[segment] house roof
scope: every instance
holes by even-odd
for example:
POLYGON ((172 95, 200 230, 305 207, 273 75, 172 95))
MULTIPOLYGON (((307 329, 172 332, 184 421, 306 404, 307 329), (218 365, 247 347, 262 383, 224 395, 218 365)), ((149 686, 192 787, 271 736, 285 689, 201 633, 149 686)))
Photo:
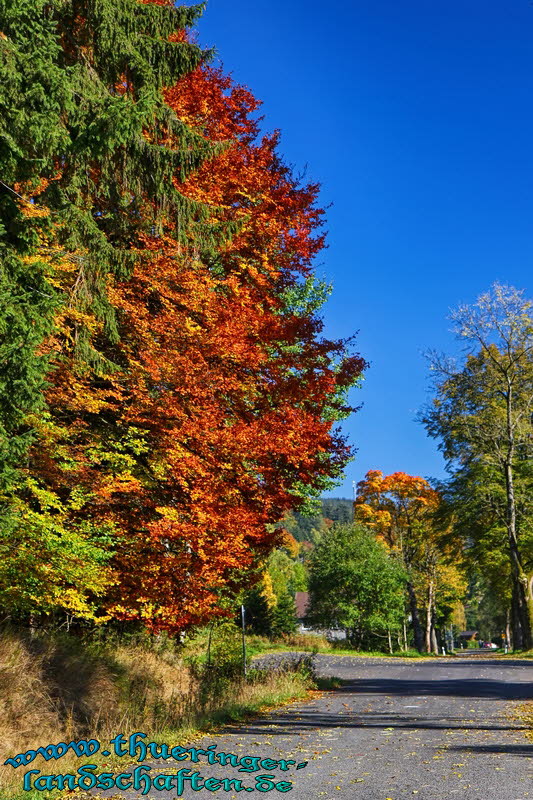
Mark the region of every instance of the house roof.
POLYGON ((309 602, 309 593, 300 591, 295 593, 295 600, 297 616, 298 619, 303 619, 306 615, 308 610, 309 602))

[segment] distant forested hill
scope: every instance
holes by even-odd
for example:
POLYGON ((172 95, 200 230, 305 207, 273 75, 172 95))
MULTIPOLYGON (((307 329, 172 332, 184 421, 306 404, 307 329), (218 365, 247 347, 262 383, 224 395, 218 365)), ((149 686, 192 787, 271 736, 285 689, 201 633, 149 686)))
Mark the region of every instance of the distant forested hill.
POLYGON ((345 498, 326 498, 321 501, 322 508, 320 514, 309 516, 294 512, 290 513, 284 521, 284 526, 290 531, 297 541, 308 541, 315 542, 322 532, 327 529, 331 522, 347 523, 353 520, 353 505, 352 500, 345 498))
POLYGON ((353 502, 351 499, 343 498, 327 498, 322 500, 322 516, 335 522, 344 523, 350 523, 353 519, 353 502))

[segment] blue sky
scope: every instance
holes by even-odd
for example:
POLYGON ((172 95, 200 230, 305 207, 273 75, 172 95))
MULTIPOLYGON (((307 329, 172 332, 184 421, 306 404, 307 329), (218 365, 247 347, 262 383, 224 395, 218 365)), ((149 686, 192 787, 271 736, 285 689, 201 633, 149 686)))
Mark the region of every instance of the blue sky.
POLYGON ((371 363, 362 389, 354 392, 353 402, 364 407, 343 425, 351 443, 358 448, 356 458, 347 468, 345 482, 330 495, 350 497, 352 483, 373 468, 442 478, 444 465, 436 445, 413 418, 428 398, 427 368, 421 353, 430 346, 451 353, 457 348, 445 316, 460 302, 471 302, 495 280, 522 288, 533 296, 533 4, 528 0, 343 0, 329 4, 312 0, 211 0, 198 26, 200 43, 215 46, 224 68, 262 100, 266 128, 282 130, 281 151, 287 161, 322 185, 321 203, 327 206, 328 248, 317 262, 317 274, 333 283, 333 294, 324 311, 326 336, 347 337, 359 329, 358 350, 371 363))

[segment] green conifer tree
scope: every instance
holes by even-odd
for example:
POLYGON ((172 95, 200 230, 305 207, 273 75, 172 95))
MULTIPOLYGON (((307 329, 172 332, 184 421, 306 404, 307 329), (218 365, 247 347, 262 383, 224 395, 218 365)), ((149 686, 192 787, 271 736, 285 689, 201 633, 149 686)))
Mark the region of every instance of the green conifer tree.
POLYGON ((293 596, 288 592, 283 592, 277 599, 277 604, 272 610, 271 632, 274 637, 278 637, 284 634, 291 634, 295 632, 297 627, 296 616, 296 608, 293 596))
MULTIPOLYGON (((162 90, 193 69, 209 54, 178 33, 194 23, 204 5, 178 8, 169 3, 123 0, 0 0, 0 511, 4 522, 0 535, 0 603, 6 608, 29 612, 62 605, 88 617, 92 613, 87 594, 102 591, 110 531, 92 530, 90 523, 64 528, 66 498, 56 497, 27 473, 29 449, 47 418, 44 395, 49 367, 67 359, 99 380, 122 365, 116 360, 117 318, 106 290, 111 277, 127 277, 136 259, 140 233, 161 233, 170 214, 184 238, 195 224, 199 248, 208 252, 220 231, 209 229, 204 208, 181 195, 172 181, 176 174, 183 179, 221 145, 214 145, 184 125, 164 102, 162 90), (54 332, 54 321, 65 308, 74 309, 54 344, 42 347, 54 332), (96 332, 86 323, 91 316, 99 322, 96 332)), ((58 441, 58 427, 68 431, 68 419, 49 420, 58 441)))

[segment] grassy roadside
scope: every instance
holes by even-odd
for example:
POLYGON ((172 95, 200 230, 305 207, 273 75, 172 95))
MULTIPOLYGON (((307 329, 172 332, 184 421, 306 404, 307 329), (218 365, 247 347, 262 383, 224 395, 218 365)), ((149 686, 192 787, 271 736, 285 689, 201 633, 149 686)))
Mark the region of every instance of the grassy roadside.
POLYGON ((518 651, 512 652, 505 654, 503 653, 499 653, 500 657, 508 659, 517 658, 533 659, 533 650, 529 650, 527 651, 518 651))
MULTIPOLYGON (((303 652, 365 658, 397 659, 401 658, 416 659, 441 658, 441 654, 437 656, 431 653, 420 653, 412 648, 406 651, 397 650, 392 654, 381 651, 367 651, 351 649, 342 642, 338 643, 329 642, 325 637, 307 634, 296 634, 276 641, 272 641, 265 637, 252 635, 247 637, 247 652, 250 657, 286 652, 303 652)), ((476 655, 487 655, 509 659, 518 658, 533 659, 533 650, 512 652, 505 654, 503 650, 480 650, 472 648, 476 655)), ((472 651, 457 649, 454 656, 466 655, 472 651)))
POLYGON ((63 636, 31 640, 13 631, 3 631, 0 635, 0 739, 2 746, 0 761, 0 800, 53 800, 65 793, 56 791, 22 791, 24 772, 38 768, 44 775, 74 773, 84 763, 95 763, 99 771, 120 772, 129 757, 105 756, 101 751, 91 756, 76 757, 69 752, 58 760, 45 761, 42 755, 26 766, 2 765, 6 758, 46 745, 92 738, 101 742, 100 751, 113 748, 108 741, 119 733, 125 736, 138 731, 147 734, 147 740, 174 746, 189 743, 202 734, 213 732, 224 723, 240 721, 253 714, 305 697, 316 685, 308 668, 272 674, 251 669, 245 679, 239 672, 240 663, 234 659, 238 642, 224 640, 224 659, 219 659, 220 645, 212 651, 212 668, 206 669, 191 655, 175 649, 167 642, 122 644, 116 641, 94 642, 63 636))
POLYGON ((331 643, 325 637, 306 634, 296 634, 276 641, 272 641, 265 637, 252 635, 247 637, 247 651, 251 659, 255 656, 273 654, 281 652, 304 652, 325 654, 339 656, 393 658, 434 658, 433 654, 421 654, 414 650, 403 651, 399 650, 391 654, 380 651, 365 651, 352 649, 341 643, 331 643))

